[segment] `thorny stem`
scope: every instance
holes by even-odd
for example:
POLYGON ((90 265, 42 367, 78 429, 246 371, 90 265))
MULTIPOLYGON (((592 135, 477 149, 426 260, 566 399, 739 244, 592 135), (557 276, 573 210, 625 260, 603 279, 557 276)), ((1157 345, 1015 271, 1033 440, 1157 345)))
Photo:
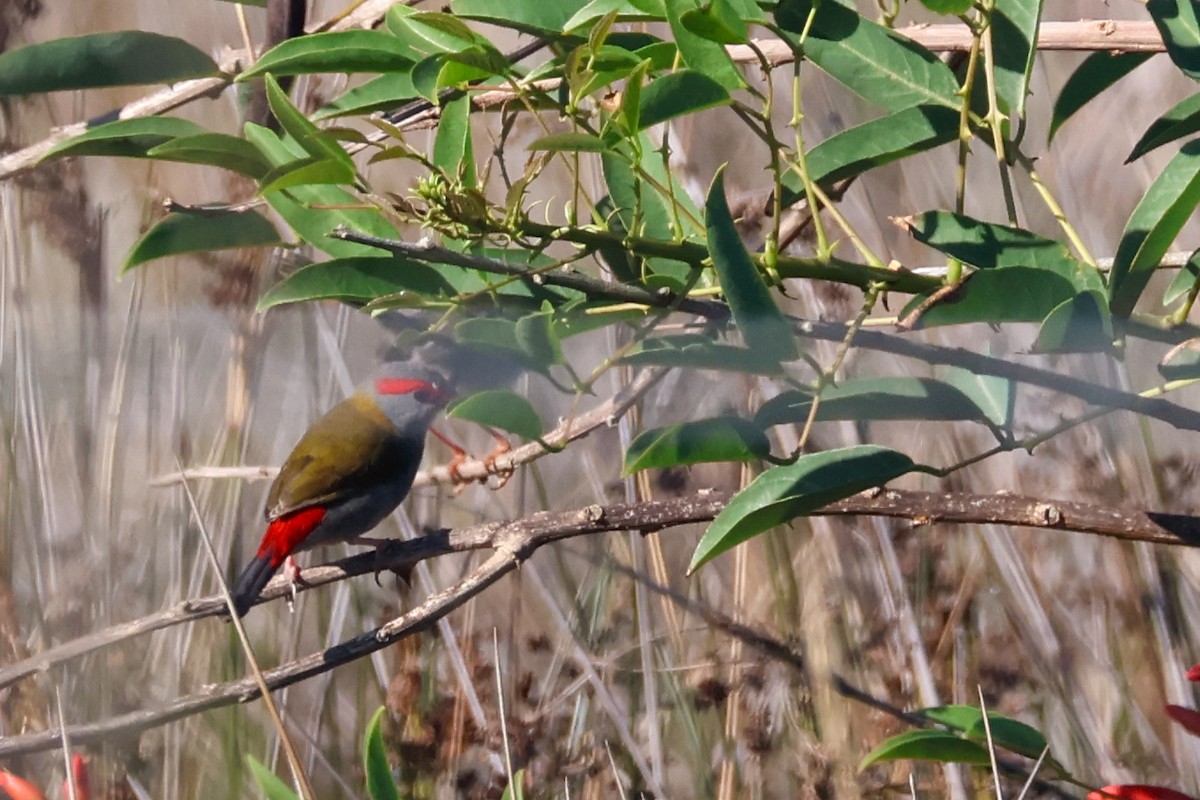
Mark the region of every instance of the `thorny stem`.
POLYGON ((881 295, 886 289, 886 285, 874 282, 865 294, 861 307, 855 318, 848 326, 844 337, 830 366, 819 375, 813 387, 813 401, 796 449, 796 456, 802 452, 813 427, 819 407, 821 394, 826 387, 833 382, 837 373, 841 368, 852 346, 854 338, 866 319, 873 310, 881 295))
MULTIPOLYGON (((979 60, 983 28, 967 17, 963 19, 972 29, 972 41, 963 85, 959 92, 961 100, 958 141, 959 145, 956 173, 956 187, 955 210, 960 215, 965 213, 965 205, 967 166, 972 135, 970 127, 970 115, 973 89, 979 60)), ((948 261, 948 268, 945 282, 948 286, 956 284, 962 279, 962 263, 958 260, 951 257, 948 261)))
MULTIPOLYGON (((939 477, 945 477, 964 468, 980 462, 997 454, 1022 449, 1030 453, 1039 445, 1067 431, 1093 420, 1118 410, 1112 407, 1099 407, 1071 419, 1065 420, 1043 432, 1023 439, 1002 441, 994 447, 944 468, 930 468, 929 473, 939 477)), ((1168 382, 1137 393, 1138 398, 1155 398, 1200 383, 1200 378, 1190 378, 1168 382)))
MULTIPOLYGON (((820 213, 821 208, 817 201, 817 188, 809 173, 803 140, 801 125, 803 118, 802 92, 800 76, 801 63, 799 59, 794 63, 792 86, 793 115, 789 123, 794 130, 796 154, 795 167, 804 185, 817 243, 817 256, 826 259, 831 253, 828 237, 820 213)), ((775 194, 777 201, 781 193, 781 186, 777 181, 775 194)), ((776 214, 777 221, 781 214, 776 214)))
POLYGON ((983 38, 985 74, 987 82, 988 96, 988 125, 992 133, 994 149, 1009 223, 1014 226, 1018 224, 1014 198, 1011 182, 1011 174, 1005 151, 1005 138, 1003 134, 1003 126, 1004 116, 1000 111, 996 84, 992 18, 995 8, 995 0, 986 0, 983 4, 984 25, 983 38))

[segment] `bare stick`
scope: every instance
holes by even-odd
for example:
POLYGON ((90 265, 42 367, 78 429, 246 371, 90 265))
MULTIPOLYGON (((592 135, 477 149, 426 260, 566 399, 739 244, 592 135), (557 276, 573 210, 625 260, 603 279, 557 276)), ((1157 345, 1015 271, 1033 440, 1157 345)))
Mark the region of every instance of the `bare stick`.
MULTIPOLYGON (((482 524, 455 531, 436 532, 410 542, 394 542, 378 554, 371 552, 305 571, 306 590, 338 580, 449 553, 495 547, 498 552, 459 585, 436 594, 406 614, 360 637, 262 673, 270 689, 280 688, 368 654, 412 632, 425 629, 508 572, 540 546, 572 537, 624 530, 657 531, 713 519, 731 496, 720 491, 670 500, 608 506, 595 505, 568 512, 542 512, 515 522, 482 524)), ((876 515, 915 520, 920 526, 937 522, 1006 524, 1096 534, 1128 540, 1200 547, 1200 518, 1121 509, 1011 495, 885 491, 869 491, 827 506, 817 515, 876 515)), ((139 621, 101 631, 0 670, 0 687, 79 655, 152 630, 219 614, 224 600, 214 596, 189 601, 139 621)), ((251 678, 211 687, 163 706, 69 729, 70 739, 77 743, 93 742, 116 733, 139 731, 213 708, 256 699, 259 691, 251 678)), ((0 758, 58 747, 58 731, 0 740, 0 758)), ((263 593, 263 602, 288 594, 288 581, 276 576, 263 593)))

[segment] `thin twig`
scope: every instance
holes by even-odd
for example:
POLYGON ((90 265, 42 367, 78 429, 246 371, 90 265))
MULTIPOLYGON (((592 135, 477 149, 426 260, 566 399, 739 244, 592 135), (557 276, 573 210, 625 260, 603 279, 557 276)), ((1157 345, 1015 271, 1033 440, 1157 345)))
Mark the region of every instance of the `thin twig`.
MULTIPOLYGON (((1096 384, 1058 372, 988 356, 963 349, 933 345, 875 331, 860 330, 855 338, 855 347, 910 357, 927 363, 961 367, 978 374, 992 375, 1046 388, 1084 400, 1094 405, 1130 411, 1160 420, 1180 429, 1200 431, 1200 413, 1158 397, 1146 397, 1096 384)), ((797 319, 795 329, 802 337, 838 342, 844 338, 847 328, 846 324, 797 319)))

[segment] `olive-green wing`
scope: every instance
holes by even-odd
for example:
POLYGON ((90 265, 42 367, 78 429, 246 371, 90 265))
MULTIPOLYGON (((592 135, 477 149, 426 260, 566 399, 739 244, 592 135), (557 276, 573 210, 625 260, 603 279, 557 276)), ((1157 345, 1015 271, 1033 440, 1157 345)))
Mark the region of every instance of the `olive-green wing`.
POLYGON ((272 519, 302 508, 336 501, 349 491, 388 480, 397 466, 389 455, 396 450, 395 428, 368 396, 356 394, 334 407, 309 428, 286 460, 269 493, 266 511, 267 518, 272 519))

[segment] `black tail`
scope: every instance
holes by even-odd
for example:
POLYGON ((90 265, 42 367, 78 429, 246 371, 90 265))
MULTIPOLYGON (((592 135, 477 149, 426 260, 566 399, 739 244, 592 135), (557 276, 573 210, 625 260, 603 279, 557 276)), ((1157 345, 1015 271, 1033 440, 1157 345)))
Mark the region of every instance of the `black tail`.
POLYGON ((242 572, 231 591, 233 599, 234 609, 238 617, 242 617, 256 601, 262 590, 270 580, 278 568, 278 565, 273 565, 270 555, 264 554, 258 556, 248 564, 242 572))

